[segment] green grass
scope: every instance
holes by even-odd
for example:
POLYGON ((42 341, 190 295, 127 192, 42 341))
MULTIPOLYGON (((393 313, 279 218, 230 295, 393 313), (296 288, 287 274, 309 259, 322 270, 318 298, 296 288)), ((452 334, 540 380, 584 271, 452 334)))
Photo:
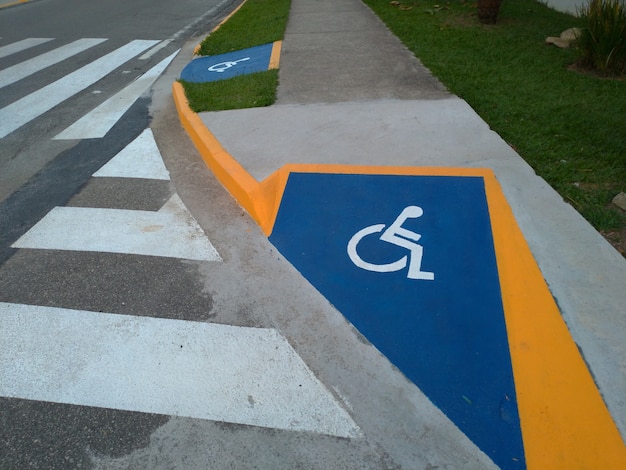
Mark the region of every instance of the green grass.
POLYGON ((285 29, 289 14, 290 0, 247 0, 243 6, 225 23, 218 29, 207 37, 201 44, 200 55, 215 55, 266 44, 283 39, 285 29))
POLYGON ((626 72, 626 4, 621 0, 591 0, 586 6, 581 9, 581 16, 584 20, 585 27, 581 31, 579 42, 582 52, 581 63, 608 75, 618 75, 626 72))
POLYGON ((610 205, 611 198, 621 191, 626 191, 626 81, 604 79, 571 70, 569 66, 577 61, 577 51, 559 49, 545 44, 546 36, 557 36, 568 28, 581 25, 581 19, 554 11, 533 0, 504 0, 498 22, 495 26, 481 25, 476 17, 475 4, 458 1, 446 3, 429 1, 403 2, 402 9, 386 0, 364 0, 405 44, 451 91, 467 101, 488 124, 570 203, 600 231, 618 231, 626 229, 626 216, 610 205))
MULTIPOLYGON (((247 0, 245 4, 225 23, 202 42, 199 52, 200 55, 216 55, 270 43, 283 39, 290 7, 290 0, 247 0)), ((194 112, 213 111, 268 106, 275 102, 278 82, 278 73, 275 69, 270 71, 240 76, 227 80, 203 83, 193 83, 181 81, 191 108, 194 112)))
POLYGON ((234 77, 230 79, 204 83, 193 83, 182 81, 191 109, 195 112, 236 109, 268 106, 274 103, 275 99, 276 86, 278 79, 278 70, 270 70, 268 71, 234 77))

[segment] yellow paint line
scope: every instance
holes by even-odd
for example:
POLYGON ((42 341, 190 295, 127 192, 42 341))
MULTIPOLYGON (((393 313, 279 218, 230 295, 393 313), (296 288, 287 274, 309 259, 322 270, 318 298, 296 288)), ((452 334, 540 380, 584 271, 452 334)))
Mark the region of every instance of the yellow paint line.
POLYGON ((31 0, 17 0, 9 3, 1 4, 0 5, 0 9, 18 5, 21 4, 29 2, 31 0))
POLYGON ((181 123, 194 143, 205 162, 220 182, 259 225, 266 235, 270 235, 288 176, 288 171, 281 169, 260 183, 253 177, 226 151, 215 137, 207 128, 198 115, 191 110, 185 95, 183 86, 178 82, 174 82, 172 90, 174 99, 181 123))
POLYGON ((626 469, 626 447, 612 418, 575 344, 552 296, 495 178, 486 176, 485 180, 503 300, 527 465, 528 469, 626 469))
POLYGON ((277 69, 279 68, 280 56, 282 45, 282 41, 275 41, 273 44, 269 65, 269 69, 277 69))

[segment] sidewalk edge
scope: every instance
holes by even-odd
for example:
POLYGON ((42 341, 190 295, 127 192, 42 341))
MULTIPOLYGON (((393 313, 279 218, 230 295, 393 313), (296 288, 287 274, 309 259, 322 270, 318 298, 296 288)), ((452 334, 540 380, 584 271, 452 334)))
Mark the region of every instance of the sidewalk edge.
POLYGON ((174 82, 172 92, 181 123, 193 142, 205 162, 220 182, 261 227, 265 225, 263 216, 258 211, 253 195, 258 195, 261 191, 261 185, 226 151, 215 137, 202 122, 198 115, 191 110, 185 95, 183 87, 179 82, 174 82))

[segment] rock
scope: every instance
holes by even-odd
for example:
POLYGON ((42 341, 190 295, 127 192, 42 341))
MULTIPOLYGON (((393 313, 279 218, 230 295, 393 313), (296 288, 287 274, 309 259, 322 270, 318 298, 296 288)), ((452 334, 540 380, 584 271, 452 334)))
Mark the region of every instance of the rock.
POLYGON ((575 42, 580 34, 581 32, 580 28, 571 28, 561 33, 560 38, 567 41, 571 42, 575 42))
POLYGON ((626 193, 622 192, 621 192, 615 196, 612 201, 612 203, 621 209, 625 211, 626 211, 626 193))
POLYGON ((554 45, 560 48, 569 48, 572 44, 576 42, 577 38, 580 33, 580 28, 571 28, 561 33, 560 37, 548 37, 545 43, 554 45))
POLYGON ((554 45, 560 48, 569 48, 570 46, 570 42, 566 40, 564 40, 558 37, 550 37, 546 38, 546 44, 549 44, 554 45))

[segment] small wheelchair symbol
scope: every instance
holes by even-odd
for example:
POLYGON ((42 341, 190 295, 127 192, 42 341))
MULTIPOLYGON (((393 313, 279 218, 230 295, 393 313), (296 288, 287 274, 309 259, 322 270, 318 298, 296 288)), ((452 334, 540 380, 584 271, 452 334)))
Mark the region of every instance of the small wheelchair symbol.
POLYGON ((228 61, 215 64, 208 68, 209 71, 221 73, 230 68, 236 65, 240 62, 246 61, 250 59, 250 57, 246 57, 235 61, 228 61))
POLYGON ((416 243, 422 236, 401 226, 407 219, 418 218, 424 214, 422 208, 417 206, 407 206, 400 214, 392 224, 385 230, 385 224, 377 224, 366 227, 356 233, 350 240, 347 246, 347 253, 351 260, 357 267, 374 272, 393 272, 401 270, 409 265, 407 278, 421 280, 434 280, 434 272, 421 271, 421 266, 423 254, 423 247, 416 243), (383 232, 378 239, 385 242, 408 249, 410 253, 394 262, 386 264, 375 264, 364 261, 357 252, 357 247, 360 241, 367 235, 383 232))

